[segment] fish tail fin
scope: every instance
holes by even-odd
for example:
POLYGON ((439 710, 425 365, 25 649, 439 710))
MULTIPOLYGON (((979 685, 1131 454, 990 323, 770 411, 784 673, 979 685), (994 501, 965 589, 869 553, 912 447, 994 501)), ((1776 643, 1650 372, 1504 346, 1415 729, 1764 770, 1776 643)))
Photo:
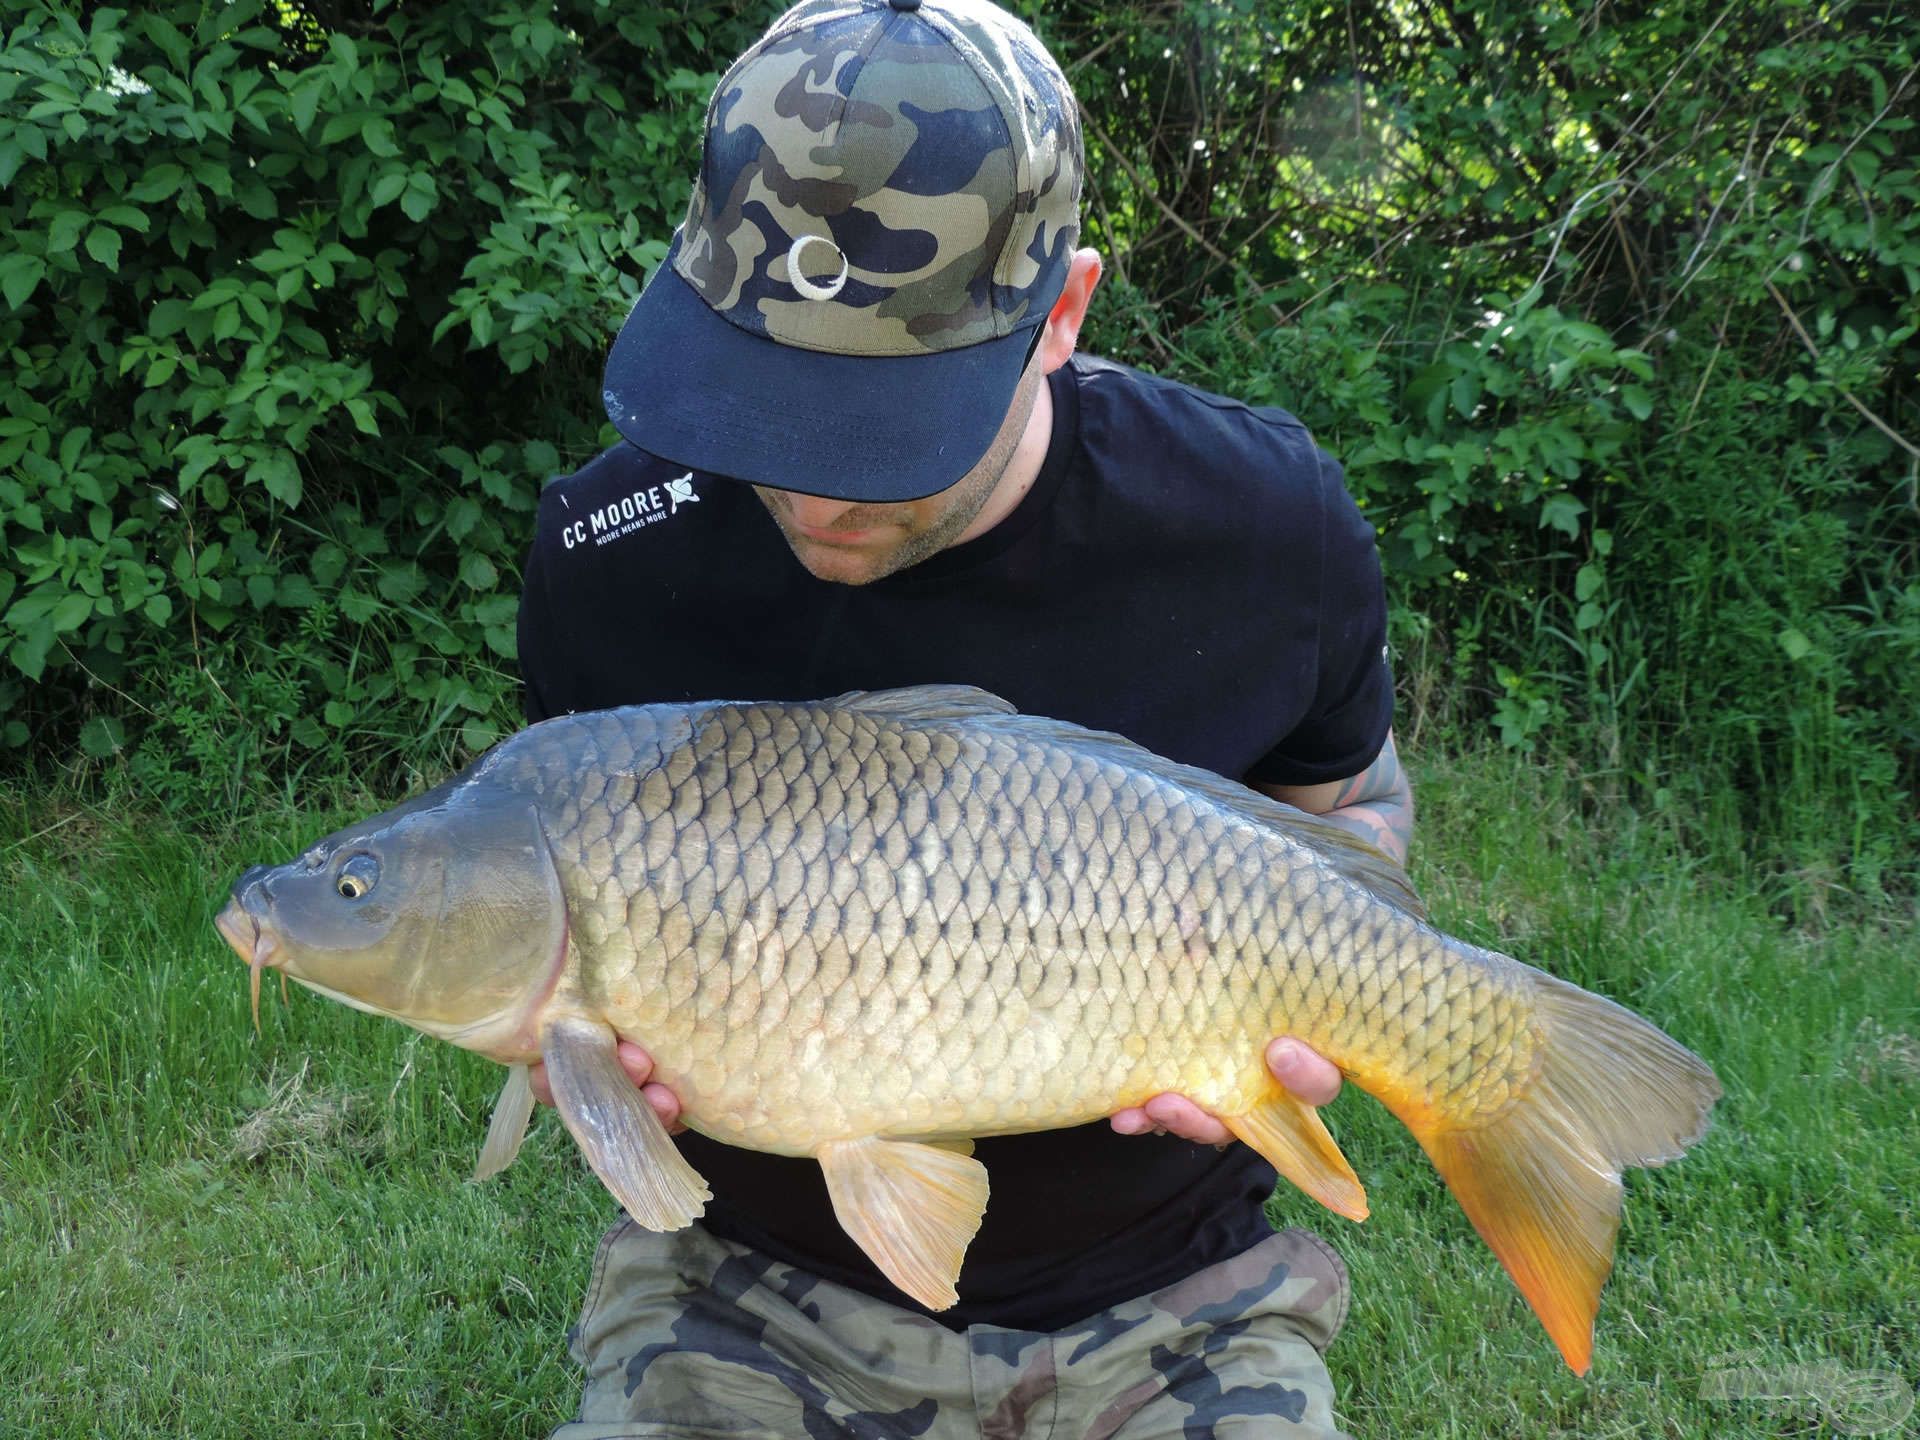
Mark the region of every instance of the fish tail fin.
POLYGON ((1535 971, 1537 1008, 1536 1071, 1524 1089, 1488 1122, 1459 1126, 1432 1110, 1405 1119, 1474 1225, 1523 1293, 1571 1369, 1583 1375, 1590 1368, 1593 1324, 1602 1285, 1610 1272, 1621 1205, 1620 1171, 1625 1166, 1653 1166, 1678 1158, 1703 1135, 1721 1086, 1704 1062, 1648 1022, 1610 1001, 1535 971))

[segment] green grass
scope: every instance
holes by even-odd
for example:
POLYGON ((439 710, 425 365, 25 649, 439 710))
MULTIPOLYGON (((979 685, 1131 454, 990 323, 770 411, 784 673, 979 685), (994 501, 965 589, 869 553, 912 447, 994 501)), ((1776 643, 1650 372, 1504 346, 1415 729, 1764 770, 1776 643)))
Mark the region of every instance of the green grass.
MULTIPOLYGON (((483 1188, 466 1182, 500 1072, 490 1064, 303 993, 263 1005, 263 1035, 248 1026, 245 975, 209 923, 225 884, 248 862, 286 857, 343 815, 276 813, 207 838, 152 819, 17 789, 0 792, 0 1433, 40 1436, 538 1436, 573 1412, 579 1379, 565 1348, 594 1241, 613 1208, 548 1115, 515 1168, 483 1188)), ((1416 875, 1443 926, 1607 993, 1659 1022, 1714 1063, 1728 1091, 1710 1139, 1679 1166, 1632 1175, 1617 1268, 1604 1296, 1593 1375, 1572 1377, 1406 1134, 1370 1099, 1350 1093, 1329 1115, 1372 1198, 1374 1219, 1356 1228, 1283 1193, 1275 1216, 1315 1226, 1348 1257, 1356 1304, 1330 1359, 1346 1424, 1361 1437, 1809 1436, 1832 1432, 1808 1402, 1713 1399, 1701 1387, 1719 1359, 1772 1367, 1823 1362, 1920 1383, 1920 1010, 1912 913, 1829 913, 1819 933, 1793 930, 1768 909, 1764 880, 1704 868, 1635 816, 1593 810, 1571 771, 1498 758, 1428 758, 1418 774, 1421 821, 1416 875)))

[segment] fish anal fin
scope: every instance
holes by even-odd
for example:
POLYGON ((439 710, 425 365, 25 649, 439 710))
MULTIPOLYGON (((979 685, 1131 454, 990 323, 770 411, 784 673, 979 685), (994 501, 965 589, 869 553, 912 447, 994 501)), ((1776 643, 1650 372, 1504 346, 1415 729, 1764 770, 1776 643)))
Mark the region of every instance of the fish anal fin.
POLYGON ((906 1294, 933 1311, 949 1308, 957 1301, 956 1283, 966 1249, 979 1227, 989 1192, 986 1170, 978 1161, 942 1146, 872 1137, 823 1144, 818 1154, 834 1209, 843 1227, 881 1271, 906 1294))
POLYGON ((617 1060, 616 1037, 611 1027, 580 1020, 562 1020, 549 1025, 542 1035, 542 1051, 558 1112, 595 1173, 638 1225, 657 1232, 681 1229, 699 1216, 711 1194, 703 1179, 683 1157, 659 1117, 617 1060))
POLYGON ((1262 1155, 1285 1178, 1328 1209, 1354 1221, 1365 1221, 1369 1212, 1364 1188, 1314 1108, 1277 1086, 1266 1099, 1245 1114, 1221 1117, 1230 1132, 1262 1155))
POLYGON ((1441 1115, 1397 1109, 1452 1190, 1471 1222, 1520 1289, 1570 1368, 1583 1375, 1590 1367, 1600 1291, 1611 1270, 1622 1199, 1621 1169, 1655 1165, 1677 1158, 1702 1136, 1721 1086, 1704 1062, 1648 1022, 1608 1000, 1533 970, 1537 1021, 1534 1072, 1526 1086, 1490 1119, 1449 1124, 1441 1115))
POLYGON ((520 1149, 533 1111, 534 1099, 527 1065, 517 1064, 509 1067, 508 1076, 494 1109, 488 1133, 476 1165, 474 1181, 483 1181, 502 1171, 512 1164, 520 1149))

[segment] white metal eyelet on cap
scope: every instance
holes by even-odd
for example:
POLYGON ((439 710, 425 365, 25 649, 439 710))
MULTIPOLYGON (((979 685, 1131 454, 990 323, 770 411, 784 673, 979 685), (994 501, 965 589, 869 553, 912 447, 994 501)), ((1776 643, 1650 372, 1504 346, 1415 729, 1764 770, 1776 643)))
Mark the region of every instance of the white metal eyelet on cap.
POLYGON ((817 300, 831 299, 839 293, 848 279, 849 267, 845 255, 830 238, 806 233, 795 240, 788 254, 789 283, 805 298, 817 300), (800 271, 800 258, 803 251, 811 242, 827 245, 840 260, 839 273, 832 280, 823 282, 810 279, 800 271))

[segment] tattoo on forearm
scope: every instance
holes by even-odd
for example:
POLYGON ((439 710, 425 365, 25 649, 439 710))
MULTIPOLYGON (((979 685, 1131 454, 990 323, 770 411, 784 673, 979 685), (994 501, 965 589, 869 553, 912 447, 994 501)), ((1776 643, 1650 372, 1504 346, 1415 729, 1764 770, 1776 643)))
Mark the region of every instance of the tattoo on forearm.
POLYGON ((1378 757, 1365 771, 1345 782, 1338 791, 1333 808, 1323 817, 1343 826, 1397 860, 1405 862, 1412 830, 1413 810, 1411 790, 1390 734, 1378 757))

